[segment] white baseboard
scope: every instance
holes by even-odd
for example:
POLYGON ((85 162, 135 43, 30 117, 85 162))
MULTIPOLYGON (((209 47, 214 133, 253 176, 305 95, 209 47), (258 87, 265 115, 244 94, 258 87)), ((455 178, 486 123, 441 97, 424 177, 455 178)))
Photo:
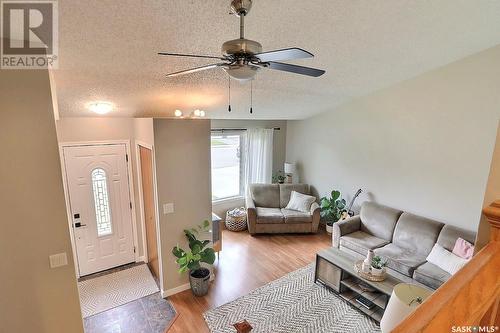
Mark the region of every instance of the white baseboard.
MULTIPOLYGON (((161 294, 162 298, 166 298, 173 295, 184 291, 190 289, 190 285, 191 284, 187 283, 177 287, 169 289, 165 291, 163 290, 161 290, 161 294)), ((213 272, 210 277, 210 281, 214 281, 215 277, 215 275, 213 272)))
POLYGON ((137 262, 145 262, 146 264, 146 260, 145 256, 141 256, 137 257, 136 263, 137 262))
POLYGON ((165 298, 172 295, 179 293, 186 290, 190 289, 190 285, 191 284, 188 283, 184 284, 174 288, 166 290, 167 291, 162 291, 162 297, 165 298))

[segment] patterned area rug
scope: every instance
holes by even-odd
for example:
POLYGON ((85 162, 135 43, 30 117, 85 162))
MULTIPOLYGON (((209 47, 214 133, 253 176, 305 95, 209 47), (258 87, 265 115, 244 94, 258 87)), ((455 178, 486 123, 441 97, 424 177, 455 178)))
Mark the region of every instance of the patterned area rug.
POLYGON ((205 320, 211 332, 216 333, 237 332, 232 325, 245 319, 254 327, 251 333, 311 333, 380 332, 378 325, 372 320, 350 306, 347 302, 325 287, 314 283, 314 263, 304 267, 253 291, 247 295, 204 313, 205 320))
POLYGON ((147 265, 143 264, 105 275, 79 282, 78 283, 83 318, 85 318, 110 309, 127 303, 145 296, 150 295, 159 291, 158 287, 147 265))

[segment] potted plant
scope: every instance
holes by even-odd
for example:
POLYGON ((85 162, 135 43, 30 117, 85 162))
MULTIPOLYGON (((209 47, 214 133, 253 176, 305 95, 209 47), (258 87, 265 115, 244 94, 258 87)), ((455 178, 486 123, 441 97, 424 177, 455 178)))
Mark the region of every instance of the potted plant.
POLYGON ((341 192, 336 190, 332 190, 330 198, 325 197, 321 198, 320 203, 320 208, 321 210, 320 215, 326 223, 326 229, 328 233, 332 233, 332 225, 336 222, 341 218, 343 210, 345 209, 346 203, 345 199, 341 199, 341 192))
POLYGON ((215 258, 215 253, 213 249, 206 246, 211 242, 208 240, 199 240, 195 237, 201 231, 208 231, 210 222, 206 220, 196 228, 183 230, 189 244, 189 251, 184 250, 177 245, 172 250, 172 254, 177 258, 176 262, 179 266, 179 273, 183 273, 189 270, 189 280, 192 291, 195 296, 203 296, 208 293, 210 274, 210 270, 200 265, 201 261, 210 265, 214 264, 215 258))
POLYGON ((371 263, 371 274, 375 276, 379 276, 383 275, 384 270, 384 266, 385 268, 387 262, 382 260, 383 259, 379 256, 374 256, 371 263))
POLYGON ((272 182, 275 183, 284 184, 286 177, 283 171, 278 171, 272 178, 272 182))

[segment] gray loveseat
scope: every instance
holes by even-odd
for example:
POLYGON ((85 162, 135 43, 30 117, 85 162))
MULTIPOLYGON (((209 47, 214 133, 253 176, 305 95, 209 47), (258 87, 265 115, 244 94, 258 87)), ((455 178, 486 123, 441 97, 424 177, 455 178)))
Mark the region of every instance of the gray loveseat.
POLYGON ((463 238, 474 245, 476 233, 449 225, 371 202, 364 202, 361 208, 360 214, 341 222, 333 224, 332 245, 360 259, 366 257, 368 249, 373 249, 375 254, 387 260, 387 267, 390 273, 403 279, 410 277, 418 282, 435 289, 449 279, 451 275, 435 265, 426 261, 426 257, 431 251, 436 242, 451 252, 458 237, 463 238))
POLYGON ((248 228, 250 234, 263 233, 315 233, 318 229, 320 217, 320 210, 319 206, 315 201, 312 205, 310 211, 306 213, 298 211, 285 209, 290 199, 291 192, 295 191, 303 194, 310 195, 309 185, 305 184, 250 184, 246 200, 248 219, 248 228))

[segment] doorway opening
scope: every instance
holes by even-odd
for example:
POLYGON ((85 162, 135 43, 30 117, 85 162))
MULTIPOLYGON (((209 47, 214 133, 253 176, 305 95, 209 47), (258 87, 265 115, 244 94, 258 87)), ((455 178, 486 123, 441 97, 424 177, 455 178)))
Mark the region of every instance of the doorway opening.
POLYGON ((156 280, 161 281, 161 266, 160 256, 158 248, 159 240, 158 224, 156 216, 157 199, 156 198, 155 183, 154 160, 154 156, 152 147, 141 143, 137 144, 138 168, 140 174, 141 186, 139 194, 140 196, 141 212, 144 223, 145 252, 148 265, 156 280))
MULTIPOLYGON (((160 268, 156 228, 155 207, 154 172, 152 147, 137 155, 136 160, 141 162, 140 171, 137 181, 140 191, 141 211, 144 215, 140 229, 144 238, 149 240, 142 242, 144 255, 138 254, 138 230, 135 219, 134 188, 130 148, 128 142, 91 143, 73 143, 61 144, 61 155, 63 164, 65 189, 70 227, 82 312, 87 333, 100 331, 93 323, 99 321, 101 327, 105 318, 105 325, 129 326, 125 319, 135 316, 147 317, 153 310, 148 305, 162 306, 162 314, 166 322, 170 321, 176 314, 168 301, 162 298, 159 287, 160 268), (149 220, 153 221, 149 227, 145 223, 149 220), (128 315, 122 316, 125 311, 128 315)), ((147 320, 146 327, 153 325, 147 320)))

